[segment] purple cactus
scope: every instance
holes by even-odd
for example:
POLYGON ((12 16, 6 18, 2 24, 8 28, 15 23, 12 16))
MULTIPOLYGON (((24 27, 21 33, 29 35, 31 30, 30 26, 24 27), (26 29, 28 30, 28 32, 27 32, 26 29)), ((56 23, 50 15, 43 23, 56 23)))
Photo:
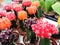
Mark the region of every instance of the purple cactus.
POLYGON ((25 20, 25 28, 29 28, 27 29, 31 28, 31 25, 36 23, 36 19, 34 18, 29 18, 25 20))

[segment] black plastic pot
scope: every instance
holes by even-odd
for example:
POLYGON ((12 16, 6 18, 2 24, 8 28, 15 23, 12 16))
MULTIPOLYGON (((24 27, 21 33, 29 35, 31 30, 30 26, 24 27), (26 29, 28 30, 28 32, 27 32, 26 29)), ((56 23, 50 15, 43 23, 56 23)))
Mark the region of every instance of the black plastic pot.
POLYGON ((56 22, 57 22, 57 17, 56 19, 54 15, 52 16, 45 15, 45 17, 56 22))
POLYGON ((46 14, 42 11, 43 12, 43 16, 46 18, 54 21, 57 22, 57 17, 56 19, 55 15, 50 15, 46 14))

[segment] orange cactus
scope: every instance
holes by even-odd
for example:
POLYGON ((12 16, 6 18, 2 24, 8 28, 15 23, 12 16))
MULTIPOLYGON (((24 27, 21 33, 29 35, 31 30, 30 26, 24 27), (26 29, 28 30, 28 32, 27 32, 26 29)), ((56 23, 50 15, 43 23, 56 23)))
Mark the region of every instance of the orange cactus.
POLYGON ((10 28, 11 24, 10 20, 8 18, 4 17, 2 18, 5 23, 6 27, 6 28, 10 28))
POLYGON ((21 20, 25 20, 27 17, 27 12, 23 11, 19 11, 21 12, 18 12, 18 19, 21 20))
POLYGON ((58 19, 58 24, 60 27, 60 16, 58 19))
POLYGON ((40 5, 39 1, 35 1, 34 2, 33 1, 31 5, 33 6, 36 6, 38 8, 40 5))
POLYGON ((1 30, 3 25, 2 24, 2 19, 0 17, 0 28, 1 30))
POLYGON ((0 19, 0 29, 5 29, 10 28, 11 24, 10 20, 8 18, 4 17, 3 17, 1 18, 0 19))
POLYGON ((29 6, 31 7, 27 7, 26 10, 27 10, 29 14, 35 14, 37 9, 37 7, 35 6, 29 6))

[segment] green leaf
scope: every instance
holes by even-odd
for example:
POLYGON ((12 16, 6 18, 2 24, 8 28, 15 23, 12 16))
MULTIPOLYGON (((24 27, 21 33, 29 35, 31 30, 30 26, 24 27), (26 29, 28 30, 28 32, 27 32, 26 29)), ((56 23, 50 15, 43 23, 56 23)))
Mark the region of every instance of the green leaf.
POLYGON ((36 0, 31 0, 33 2, 36 0))
POLYGON ((45 5, 45 1, 43 0, 39 0, 40 2, 41 7, 42 9, 45 5))
POLYGON ((56 3, 52 5, 52 9, 58 14, 60 15, 60 2, 56 2, 56 3))
POLYGON ((40 41, 40 45, 50 45, 50 40, 47 38, 41 38, 40 41))
POLYGON ((45 0, 45 8, 46 12, 48 12, 53 8, 51 6, 54 4, 55 0, 45 0))
POLYGON ((41 7, 39 5, 37 12, 38 17, 39 19, 42 15, 41 7))

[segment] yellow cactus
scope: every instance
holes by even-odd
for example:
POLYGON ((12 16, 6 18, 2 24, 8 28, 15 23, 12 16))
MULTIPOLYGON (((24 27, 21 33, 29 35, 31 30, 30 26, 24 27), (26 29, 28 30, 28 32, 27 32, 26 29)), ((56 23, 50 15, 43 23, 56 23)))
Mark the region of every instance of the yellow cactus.
POLYGON ((60 16, 58 19, 58 24, 60 27, 60 16))

